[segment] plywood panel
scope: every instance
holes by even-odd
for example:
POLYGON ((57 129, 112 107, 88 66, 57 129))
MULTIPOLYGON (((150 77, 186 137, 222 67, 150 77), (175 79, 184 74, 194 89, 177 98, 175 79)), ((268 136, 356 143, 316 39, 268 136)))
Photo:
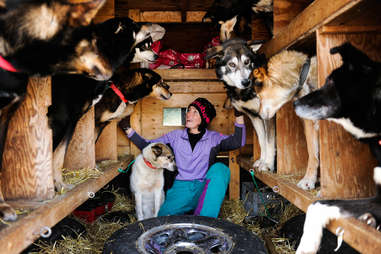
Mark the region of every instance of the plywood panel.
POLYGON ((95 153, 96 161, 109 160, 117 160, 117 127, 116 123, 113 121, 105 127, 95 146, 95 153))
POLYGON ((94 128, 94 108, 91 108, 78 122, 74 134, 68 148, 65 158, 64 164, 64 168, 75 170, 86 168, 95 168, 95 151, 94 128))
MULTIPOLYGON (((339 125, 326 121, 321 121, 320 125, 321 169, 321 188, 323 197, 340 198, 349 198, 366 197, 375 193, 373 178, 373 168, 377 163, 371 154, 367 145, 360 142, 355 139, 339 125)), ((341 58, 338 54, 334 55, 330 55, 329 50, 333 47, 339 45, 345 41, 349 41, 355 46, 368 54, 372 59, 381 61, 381 54, 379 48, 381 41, 381 34, 324 34, 317 33, 317 39, 319 86, 323 85, 328 74, 334 69, 341 65, 341 58)))
POLYGON ((293 104, 289 102, 282 107, 276 114, 276 126, 277 158, 277 174, 291 174, 300 175, 304 174, 307 166, 308 156, 306 141, 303 124, 300 118, 298 118, 294 112, 293 104))
POLYGON ((6 140, 4 146, 1 181, 3 192, 5 199, 27 199, 39 201, 43 200, 50 199, 54 196, 54 190, 52 170, 52 132, 48 124, 47 113, 48 106, 51 104, 51 83, 50 78, 30 78, 27 88, 27 94, 25 99, 21 104, 10 121, 6 140))

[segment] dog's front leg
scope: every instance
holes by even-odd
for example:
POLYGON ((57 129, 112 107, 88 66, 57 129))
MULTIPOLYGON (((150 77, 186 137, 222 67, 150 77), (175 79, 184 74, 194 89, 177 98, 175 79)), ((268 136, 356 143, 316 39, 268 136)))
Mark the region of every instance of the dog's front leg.
POLYGON ((54 183, 55 187, 58 192, 62 191, 64 189, 69 190, 71 189, 75 186, 70 184, 65 184, 63 180, 62 173, 63 166, 68 143, 66 140, 62 140, 58 146, 56 148, 53 153, 53 173, 54 183))
POLYGON ((317 201, 309 206, 307 210, 306 217, 303 230, 303 234, 299 245, 297 249, 296 254, 314 254, 318 251, 320 244, 323 232, 323 228, 333 219, 337 219, 344 216, 340 213, 340 209, 336 206, 331 206, 320 203, 320 201, 317 201))
POLYGON ((275 147, 275 126, 272 126, 271 122, 274 119, 267 120, 265 121, 258 117, 250 117, 258 138, 259 144, 261 151, 260 159, 254 162, 253 167, 261 171, 274 171, 275 147), (272 162, 269 158, 273 155, 272 162), (273 143, 273 147, 271 151, 271 143, 273 143), (267 133, 268 130, 271 133, 267 133), (271 139, 271 135, 274 137, 271 139))
POLYGON ((154 217, 157 217, 161 206, 164 201, 164 191, 161 189, 157 190, 155 190, 154 199, 155 204, 154 209, 154 217))
POLYGON ((319 125, 318 121, 304 120, 304 128, 307 145, 308 151, 308 163, 305 175, 298 183, 297 186, 305 190, 310 190, 315 188, 315 184, 317 180, 317 177, 319 165, 319 125))
POLYGON ((137 218, 139 221, 144 219, 143 208, 143 206, 142 193, 138 191, 136 191, 135 194, 135 201, 136 207, 135 205, 137 218))

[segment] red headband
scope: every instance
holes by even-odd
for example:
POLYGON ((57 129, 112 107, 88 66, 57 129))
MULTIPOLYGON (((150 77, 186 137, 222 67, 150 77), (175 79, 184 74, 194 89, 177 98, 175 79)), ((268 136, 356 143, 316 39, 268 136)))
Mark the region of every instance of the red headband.
POLYGON ((196 106, 198 108, 201 113, 202 118, 206 121, 207 125, 208 123, 209 125, 210 119, 206 113, 206 109, 205 106, 203 106, 200 102, 196 101, 195 101, 191 103, 191 106, 196 106))

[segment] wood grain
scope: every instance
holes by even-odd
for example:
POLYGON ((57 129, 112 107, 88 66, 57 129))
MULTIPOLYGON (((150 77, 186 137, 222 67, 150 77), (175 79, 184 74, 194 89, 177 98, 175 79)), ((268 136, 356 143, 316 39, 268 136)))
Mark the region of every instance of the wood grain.
POLYGON ((105 127, 95 146, 95 156, 97 163, 98 161, 107 160, 117 160, 118 156, 117 151, 117 126, 116 122, 113 121, 105 127))
POLYGON ((52 171, 52 132, 48 124, 48 120, 46 115, 48 107, 51 103, 51 83, 50 78, 30 78, 27 88, 27 94, 25 99, 15 113, 10 122, 4 149, 2 169, 2 188, 5 199, 23 199, 40 200, 51 199, 54 195, 54 191, 52 171))

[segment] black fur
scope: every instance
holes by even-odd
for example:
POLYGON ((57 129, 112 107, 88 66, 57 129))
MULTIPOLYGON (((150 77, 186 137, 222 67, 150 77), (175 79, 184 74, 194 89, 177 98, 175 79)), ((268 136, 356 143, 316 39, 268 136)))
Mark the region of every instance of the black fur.
POLYGON ((346 43, 338 47, 331 49, 332 54, 339 53, 342 57, 343 61, 343 65, 336 69, 327 77, 325 85, 318 90, 294 102, 295 109, 297 114, 302 117, 306 116, 302 111, 308 112, 310 118, 319 119, 336 118, 347 118, 358 128, 367 133, 376 133, 376 136, 369 138, 357 137, 361 141, 368 143, 372 152, 376 158, 380 167, 381 165, 381 146, 378 141, 381 140, 381 63, 373 61, 365 54, 348 43, 346 43), (324 107, 324 113, 320 110, 324 107))

